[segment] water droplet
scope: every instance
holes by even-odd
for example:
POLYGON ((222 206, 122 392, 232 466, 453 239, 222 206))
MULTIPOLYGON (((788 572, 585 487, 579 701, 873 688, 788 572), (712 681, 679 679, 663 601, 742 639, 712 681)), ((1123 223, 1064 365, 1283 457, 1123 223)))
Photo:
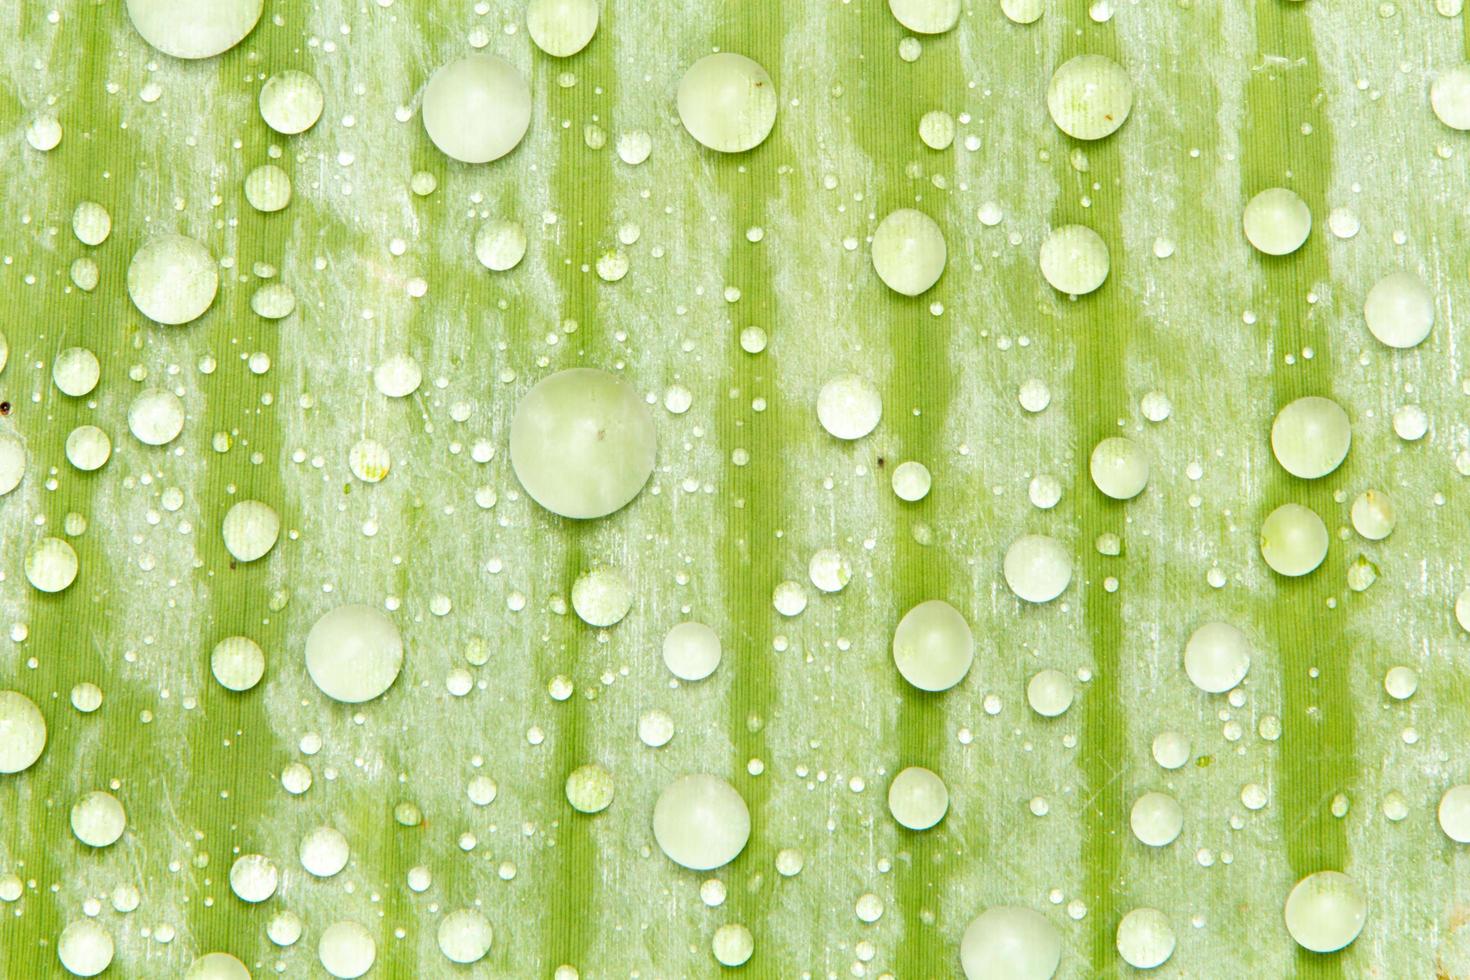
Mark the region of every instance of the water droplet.
POLYGON ((879 277, 890 289, 907 296, 916 296, 928 290, 938 281, 944 270, 947 258, 947 245, 938 224, 925 213, 910 208, 892 211, 879 224, 873 234, 871 250, 874 268, 879 277))
POLYGON ((526 80, 515 66, 494 55, 479 53, 451 61, 435 71, 424 90, 422 116, 426 132, 436 147, 453 159, 467 163, 485 163, 504 157, 520 143, 529 127, 532 111, 531 92, 526 80))
POLYGON ((1057 68, 1050 81, 1047 94, 1047 108, 1057 127, 1073 138, 1084 140, 1097 140, 1112 134, 1123 125, 1131 110, 1134 93, 1133 83, 1125 70, 1110 58, 1094 54, 1084 54, 1072 58, 1057 68))
POLYGON ((1294 192, 1288 189, 1277 187, 1261 191, 1248 202, 1243 213, 1243 225, 1245 234, 1251 245, 1264 254, 1278 256, 1293 253, 1304 244, 1310 232, 1312 220, 1311 212, 1305 202, 1294 192))
POLYGON ((928 691, 942 691, 954 687, 966 676, 974 660, 974 638, 969 625, 959 611, 945 601, 936 599, 922 602, 912 608, 903 616, 895 630, 892 643, 893 658, 900 675, 914 687, 928 691))
POLYGON ((778 98, 773 81, 762 66, 744 55, 723 52, 704 56, 689 67, 678 84, 677 110, 684 127, 697 142, 718 152, 733 153, 750 150, 764 141, 774 126, 778 107, 778 98))
POLYGON ((1351 443, 1351 425, 1346 412, 1333 400, 1318 396, 1305 396, 1291 402, 1281 409, 1274 420, 1271 432, 1272 451, 1280 465, 1293 475, 1303 479, 1316 479, 1327 475, 1337 469, 1346 457, 1351 443))
POLYGON ((706 774, 692 774, 678 777, 661 792, 654 809, 653 822, 654 836, 661 850, 678 865, 695 870, 710 870, 729 863, 744 849, 750 834, 750 814, 745 802, 735 789, 719 777, 706 774))
POLYGON ((381 612, 365 605, 349 604, 332 609, 317 620, 307 635, 305 646, 305 660, 308 673, 318 688, 331 699, 346 703, 360 703, 379 697, 390 688, 400 672, 403 661, 403 645, 397 626, 381 612))

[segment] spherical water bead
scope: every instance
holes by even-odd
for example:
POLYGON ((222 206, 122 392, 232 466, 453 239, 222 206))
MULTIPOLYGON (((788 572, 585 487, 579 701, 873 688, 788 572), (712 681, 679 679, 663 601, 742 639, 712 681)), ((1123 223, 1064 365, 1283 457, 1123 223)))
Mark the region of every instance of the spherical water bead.
POLYGON ((284 209, 290 202, 292 191, 290 177, 283 169, 273 164, 264 164, 252 170, 247 176, 244 183, 244 192, 247 202, 258 211, 265 213, 273 213, 284 209))
POLYGON ((1136 908, 1124 915, 1116 931, 1116 948, 1124 961, 1136 969, 1153 969, 1163 964, 1171 957, 1176 945, 1176 938, 1168 917, 1161 911, 1151 908, 1136 908))
POLYGON ((1264 190, 1254 196, 1247 204, 1243 213, 1244 232, 1251 245, 1264 254, 1278 256, 1293 253, 1304 244, 1310 232, 1312 221, 1311 213, 1305 202, 1294 192, 1288 189, 1278 187, 1264 190))
POLYGON ((63 929, 56 942, 57 955, 63 967, 71 974, 82 977, 96 976, 106 970, 112 962, 115 950, 113 937, 94 919, 80 919, 69 924, 63 929))
POLYGON ((100 365, 96 356, 90 349, 79 347, 70 347, 59 352, 52 364, 52 376, 54 384, 62 393, 71 397, 81 397, 91 392, 97 385, 100 375, 100 365))
POLYGON ((595 34, 599 21, 599 9, 596 0, 531 0, 526 10, 527 29, 534 43, 545 53, 554 57, 569 57, 584 49, 595 34))
POLYGON ((1144 489, 1148 481, 1150 466, 1148 454, 1136 441, 1123 437, 1109 437, 1100 441, 1093 450, 1090 460, 1090 472, 1093 483, 1103 494, 1114 499, 1125 500, 1135 497, 1144 489))
POLYGON ((819 422, 828 433, 839 439, 854 440, 864 437, 875 429, 882 417, 882 400, 877 388, 864 378, 851 373, 830 378, 819 391, 816 408, 819 422))
POLYGON ((900 675, 914 687, 928 691, 943 691, 955 686, 966 676, 974 660, 974 639, 970 626, 960 612, 944 600, 927 600, 913 607, 903 616, 895 630, 892 643, 893 658, 900 675))
POLYGON ((1470 586, 1467 586, 1457 597, 1454 608, 1455 618, 1463 630, 1470 633, 1470 586))
POLYGON ((120 839, 127 825, 126 814, 122 805, 114 796, 104 791, 94 791, 80 798, 72 807, 70 813, 70 826, 75 837, 82 843, 95 848, 108 847, 120 839))
POLYGON ((788 580, 778 584, 773 591, 773 606, 782 615, 786 617, 794 617, 804 611, 808 603, 808 597, 805 589, 800 582, 788 580))
POLYGON ((232 636, 219 641, 211 651, 210 660, 211 672, 219 684, 229 690, 240 692, 254 688, 263 676, 265 665, 264 650, 253 640, 244 636, 232 636))
MULTIPOLYGON (((70 698, 71 703, 77 711, 88 714, 96 711, 101 707, 103 700, 103 693, 98 686, 90 682, 81 682, 73 687, 70 698)), ((4 721, 0 721, 2 727, 4 721)))
POLYGON ((1470 843, 1470 785, 1462 784, 1452 787, 1443 794, 1438 809, 1438 822, 1444 833, 1451 839, 1459 843, 1470 843))
POLYGON ((185 414, 183 403, 173 392, 162 389, 151 388, 141 391, 133 400, 128 409, 128 426, 134 437, 146 445, 159 446, 167 444, 177 437, 183 429, 185 414))
POLYGON ((1193 631, 1186 644, 1184 654, 1184 664, 1187 675, 1197 688, 1208 693, 1222 693, 1236 688, 1247 674, 1251 661, 1251 648, 1247 636, 1235 626, 1222 622, 1209 622, 1193 631))
POLYGON ((695 870, 711 870, 729 863, 743 850, 750 836, 750 815, 745 801, 731 785, 719 777, 706 774, 691 774, 676 778, 660 794, 653 813, 653 832, 660 849, 677 864, 695 870))
POLYGON ((583 574, 573 584, 571 591, 572 606, 578 617, 588 624, 597 627, 608 627, 616 624, 626 617, 632 606, 633 592, 631 583, 620 570, 603 566, 583 574))
POLYGON ((1396 435, 1406 441, 1416 441, 1422 438, 1427 433, 1428 425, 1428 416, 1420 406, 1411 404, 1402 406, 1394 411, 1392 418, 1392 425, 1396 435))
POLYGON ((260 92, 258 103, 260 114, 270 129, 284 135, 294 135, 310 129, 319 119, 324 107, 324 98, 321 86, 313 76, 297 70, 287 70, 276 74, 266 81, 260 92))
POLYGON ((350 857, 350 848, 346 837, 339 831, 331 827, 322 826, 309 831, 302 839, 298 853, 302 867, 315 877, 326 878, 334 876, 344 869, 350 857))
POLYGON ((1094 230, 1081 225, 1065 225, 1053 229, 1040 247, 1039 264, 1044 278, 1055 290, 1070 295, 1085 295, 1098 289, 1107 278, 1110 267, 1110 256, 1106 243, 1094 230))
POLYGON ((740 967, 750 959, 754 950, 754 939, 749 929, 742 924, 728 923, 718 927, 711 940, 711 951, 717 962, 726 967, 740 967))
POLYGON ((265 319, 278 320, 290 315, 294 311, 296 303, 295 295, 291 288, 283 283, 270 283, 255 291, 251 298, 250 305, 253 312, 265 319))
POLYGON ((1434 297, 1422 279, 1412 273, 1400 271, 1388 275, 1378 281, 1368 292, 1364 305, 1364 317, 1370 333, 1384 345, 1395 348, 1412 348, 1426 339, 1434 323, 1434 297))
POLYGON ((1273 452, 1280 465, 1294 476, 1305 479, 1316 479, 1334 472, 1345 459, 1351 444, 1351 425, 1347 413, 1333 400, 1319 396, 1305 396, 1289 403, 1279 411, 1272 426, 1271 441, 1273 452))
POLYGON ((84 244, 94 246, 102 244, 110 234, 111 226, 111 215, 102 204, 86 201, 79 204, 73 213, 72 224, 73 231, 78 240, 84 244))
POLYGON ((1395 516, 1392 501, 1385 492, 1370 489, 1358 494, 1351 508, 1351 520, 1355 530, 1362 536, 1370 540, 1381 540, 1391 533, 1395 525, 1395 516))
POLYGON ((268 924, 266 930, 268 938, 277 946, 288 947, 298 941, 303 931, 304 926, 300 918, 296 913, 287 910, 276 914, 268 924))
POLYGON ((1003 574, 1008 586, 1019 598, 1032 603, 1046 603, 1058 597, 1067 588, 1072 576, 1071 558, 1062 544, 1049 536, 1032 534, 1019 537, 1008 547, 1003 564, 1003 574))
POLYGON ((33 701, 22 693, 11 690, 0 690, 0 774, 18 773, 28 768, 40 757, 47 740, 47 727, 43 716, 33 701))
POLYGON ((665 635, 662 646, 662 654, 665 665, 674 676, 685 681, 698 681, 710 676, 719 665, 722 655, 721 641, 718 634, 710 627, 702 623, 690 621, 676 625, 665 635))
POLYGON ((1175 731, 1164 731, 1155 736, 1152 742, 1151 749, 1154 760, 1161 767, 1170 770, 1178 769, 1187 763, 1191 754, 1191 744, 1187 737, 1175 731))
POLYGON ((896 496, 907 502, 916 502, 927 496, 932 486, 932 477, 927 467, 916 461, 906 461, 895 467, 891 480, 892 489, 896 496))
POLYGON ((102 467, 110 458, 112 447, 110 438, 105 431, 94 425, 84 425, 76 428, 67 437, 64 448, 67 460, 77 469, 84 472, 92 472, 102 467))
POLYGON ((406 397, 416 391, 422 382, 422 371, 415 359, 405 353, 388 357, 374 369, 373 375, 375 387, 386 397, 399 398, 406 397))
POLYGON ((710 149, 727 153, 745 152, 761 144, 773 129, 778 109, 778 98, 773 81, 761 65, 745 56, 728 52, 706 55, 691 65, 679 82, 676 101, 678 114, 684 127, 697 142, 710 149))
POLYGON ((251 980, 251 976, 247 967, 237 957, 225 952, 211 952, 194 960, 184 974, 184 980, 251 980))
POLYGON ((837 550, 828 548, 816 551, 808 562, 808 575, 813 585, 821 591, 829 594, 839 592, 847 585, 851 578, 851 565, 837 550))
POLYGON ((127 0, 128 15, 135 28, 147 43, 165 54, 182 59, 200 59, 212 57, 235 47, 253 30, 262 13, 264 0, 134 0, 127 0))
POLYGON ((583 813, 597 813, 606 809, 611 804, 615 790, 613 777, 608 770, 598 764, 586 764, 575 769, 567 778, 565 784, 565 795, 570 805, 576 810, 583 813))
POLYGON ((1044 11, 1044 0, 1001 0, 1001 8, 1004 15, 1014 23, 1024 25, 1033 23, 1040 19, 1044 11))
POLYGON ((939 823, 947 813, 949 802, 949 792, 942 778, 927 768, 914 766, 903 769, 893 779, 888 790, 888 806, 893 817, 901 826, 917 831, 929 829, 939 823))
POLYGON ((1183 824, 1183 809, 1173 797, 1161 792, 1153 791, 1141 795, 1130 810, 1130 828, 1139 842, 1152 847, 1164 847, 1175 841, 1181 832, 1183 824))
POLYGON ((515 66, 496 56, 482 53, 469 55, 444 65, 433 74, 424 90, 422 114, 426 132, 436 147, 453 159, 468 163, 485 163, 504 157, 520 143, 529 127, 532 111, 531 93, 527 81, 515 66))
POLYGON ((206 247, 194 239, 173 233, 150 236, 135 253, 127 271, 127 289, 132 302, 143 315, 160 324, 180 326, 201 317, 212 304, 218 289, 218 274, 214 260, 206 247))
POLYGON ((674 732, 673 719, 664 711, 653 709, 640 715, 637 726, 638 738, 647 746, 653 748, 662 747, 672 739, 674 732))
POLYGON ((77 554, 70 544, 60 538, 44 537, 29 549, 24 560, 24 574, 31 585, 40 591, 50 593, 62 592, 73 583, 78 573, 79 565, 77 554))
POLYGON ((441 922, 437 931, 437 940, 440 951, 451 963, 468 964, 477 962, 487 955, 493 943, 493 928, 484 915, 474 909, 464 908, 448 913, 441 922))
POLYGON ((931 217, 915 209, 903 208, 889 213, 879 224, 873 234, 871 249, 872 261, 877 275, 890 289, 907 296, 917 296, 932 287, 943 273, 947 259, 947 246, 941 229, 931 217))
POLYGON ((1386 672, 1384 682, 1385 691, 1396 700, 1405 700, 1413 696, 1417 689, 1418 679, 1417 672, 1411 667, 1400 665, 1391 668, 1386 672))
POLYGON ((1059 670, 1049 668, 1038 672, 1032 677, 1027 686, 1027 699, 1030 706, 1036 713, 1044 717, 1057 717, 1066 712, 1074 700, 1074 687, 1070 678, 1059 670))
POLYGON ((919 125, 919 135, 922 142, 930 148, 939 151, 946 149, 953 143, 956 128, 953 116, 942 110, 931 110, 922 116, 919 125))
POLYGON ((7 432, 0 432, 0 496, 10 493, 20 482, 26 470, 27 460, 24 444, 15 434, 7 432))
POLYGON ((1316 569, 1326 557, 1329 541, 1328 531, 1321 518, 1313 511, 1299 504, 1289 503, 1276 508, 1263 522, 1261 530, 1261 553, 1268 565, 1279 574, 1295 577, 1307 574, 1316 569))
POLYGON ((500 219, 487 222, 478 229, 474 242, 474 250, 477 260, 486 268, 492 271, 508 271, 520 263, 527 250, 527 236, 521 224, 512 220, 500 219))
POLYGON ((403 665, 403 644, 397 626, 385 615, 374 608, 358 604, 346 604, 331 610, 320 617, 307 635, 305 646, 305 660, 308 673, 318 688, 331 699, 346 703, 360 703, 379 697, 391 687, 403 665))
POLYGON ((578 368, 556 373, 536 384, 518 403, 510 432, 510 455, 514 472, 529 496, 544 508, 562 516, 583 519, 601 517, 619 510, 637 496, 652 474, 655 461, 656 440, 652 417, 635 389, 617 377, 601 370, 578 368))
POLYGON ((1070 59, 1057 68, 1051 79, 1047 94, 1047 106, 1054 123, 1066 134, 1080 140, 1098 140, 1110 135, 1123 125, 1131 110, 1134 94, 1133 83, 1124 68, 1107 57, 1094 54, 1083 54, 1070 59))
POLYGON ((889 0, 889 8, 894 17, 903 27, 917 34, 939 34, 949 31, 957 23, 961 8, 960 0, 889 0))
POLYGON ((324 930, 319 940, 318 957, 324 969, 332 976, 341 980, 353 980, 366 974, 376 961, 376 942, 366 927, 354 921, 344 920, 333 923, 324 930))
POLYGON ((355 478, 365 483, 373 484, 382 481, 391 470, 392 461, 390 451, 380 443, 369 439, 363 439, 353 445, 348 454, 349 469, 355 478))
POLYGON ((260 501, 244 500, 236 503, 229 509, 222 523, 222 536, 226 548, 235 559, 241 562, 249 562, 257 560, 269 552, 278 539, 280 528, 280 518, 275 509, 260 501))
POLYGON ((259 854, 243 854, 232 863, 229 873, 230 888, 241 900, 250 903, 264 902, 275 894, 279 881, 278 867, 266 856, 259 854))
POLYGON ((1367 896, 1362 886, 1353 878, 1341 872, 1326 870, 1307 875, 1294 886, 1286 900, 1284 910, 1285 924, 1293 939, 1301 946, 1313 952, 1326 953, 1342 949, 1354 941, 1363 928, 1367 914, 1367 896))
POLYGON ((1456 130, 1470 130, 1470 65, 1459 65, 1441 74, 1430 83, 1430 105, 1437 118, 1445 125, 1456 130))
POLYGON ((961 964, 967 980, 1050 980, 1055 974, 1060 962, 1062 947, 1062 935, 1047 918, 1032 909, 1014 906, 997 906, 987 909, 968 924, 961 941, 961 964))

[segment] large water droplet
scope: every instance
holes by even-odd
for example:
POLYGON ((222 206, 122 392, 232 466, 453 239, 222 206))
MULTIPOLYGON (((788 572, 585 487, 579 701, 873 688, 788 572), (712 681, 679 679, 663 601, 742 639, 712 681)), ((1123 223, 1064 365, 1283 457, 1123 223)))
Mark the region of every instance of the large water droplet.
POLYGON ((889 8, 894 17, 903 27, 918 34, 937 34, 946 32, 956 25, 961 9, 961 0, 889 0, 889 8))
POLYGON ((1134 86, 1126 71, 1110 58, 1094 54, 1083 54, 1070 59, 1057 68, 1048 86, 1047 105, 1051 116, 1058 128, 1075 139, 1092 140, 1104 138, 1120 128, 1130 113, 1134 95, 1134 86))
POLYGON ((372 607, 356 604, 338 606, 320 617, 309 632, 305 646, 305 658, 307 670, 313 681, 329 698, 346 703, 358 703, 371 700, 385 693, 398 676, 403 660, 403 645, 397 626, 385 615, 372 607))
POLYGON ((1367 914, 1367 897, 1362 887, 1356 880, 1341 872, 1326 870, 1307 875, 1294 886, 1285 903, 1284 916, 1287 929, 1298 944, 1309 950, 1320 953, 1333 952, 1350 944, 1362 930, 1367 914))
POLYGON ((615 376, 599 370, 579 368, 553 374, 533 387, 518 403, 510 434, 510 455, 515 474, 532 499, 554 513, 573 518, 603 517, 627 505, 645 485, 654 469, 656 440, 652 417, 633 388, 615 376))
POLYGON ((478 962, 489 952, 493 941, 493 928, 484 915, 474 909, 464 908, 448 913, 441 922, 437 931, 437 943, 443 955, 452 962, 466 964, 478 962))
POLYGON ((129 295, 138 310, 153 321, 168 325, 182 325, 195 320, 206 312, 216 296, 219 280, 214 260, 205 246, 191 238, 173 233, 152 236, 134 253, 127 274, 127 287, 129 295))
POLYGON ((1426 340, 1434 321, 1434 297, 1422 279, 1412 273, 1400 271, 1388 275, 1378 281, 1368 292, 1364 306, 1365 322, 1373 336, 1387 346, 1395 348, 1411 348, 1426 340))
POLYGON ((1312 220, 1311 212, 1305 202, 1294 192, 1288 189, 1277 187, 1261 191, 1248 202, 1243 213, 1243 225, 1245 234, 1252 246, 1262 253, 1275 256, 1285 255, 1294 252, 1304 244, 1310 232, 1312 220))
POLYGON ((968 924, 961 941, 961 962, 967 980, 1050 980, 1055 974, 1061 959, 1062 941, 1060 933, 1048 919, 1032 909, 1014 906, 996 906, 986 910, 968 924))
POLYGON ((272 130, 285 135, 298 134, 311 128, 320 117, 324 107, 324 96, 320 85, 314 77, 301 71, 287 70, 273 75, 261 89, 258 103, 261 117, 272 130))
POLYGON ((1110 256, 1106 243, 1094 230, 1081 225, 1066 225, 1054 228, 1040 248, 1039 265, 1044 278, 1056 290, 1071 295, 1085 295, 1099 288, 1107 278, 1110 267, 1110 256))
POLYGON ((661 792, 654 809, 653 830, 658 845, 671 860, 684 867, 696 870, 710 870, 727 864, 743 850, 750 836, 750 815, 745 801, 730 784, 716 776, 705 774, 692 774, 678 777, 661 792))
POLYGON ((1351 444, 1352 431, 1348 415, 1334 400, 1318 396, 1305 396, 1292 401, 1282 408, 1274 420, 1271 432, 1271 442, 1274 455, 1281 466, 1293 475, 1305 479, 1315 479, 1328 475, 1338 468, 1346 457, 1351 444))
POLYGON ((0 690, 0 773, 6 774, 20 772, 34 764, 41 754, 47 741, 47 727, 43 716, 33 701, 25 695, 12 690, 0 690))
POLYGON ((947 259, 947 245, 939 225, 930 217, 916 209, 905 208, 892 211, 880 222, 873 235, 871 250, 873 265, 879 277, 890 289, 907 296, 917 296, 932 287, 943 273, 947 259))
POLYGON ((1307 574, 1316 569, 1326 557, 1329 541, 1327 529, 1320 517, 1307 507, 1292 502, 1277 508, 1263 521, 1260 538, 1261 553, 1268 565, 1279 574, 1295 577, 1307 574))
POLYGON ((1071 558, 1062 544, 1049 536, 1032 534, 1020 537, 1011 544, 1006 553, 1003 564, 1003 574, 1008 586, 1021 599, 1034 603, 1045 603, 1057 598, 1066 588, 1072 577, 1071 558))
POLYGON ((1238 628, 1223 622, 1210 622, 1193 631, 1186 644, 1184 654, 1184 665, 1191 682, 1201 690, 1210 693, 1221 693, 1231 690, 1240 684, 1250 667, 1251 650, 1248 638, 1238 628))
POLYGON ((974 659, 974 639, 969 625, 959 611, 943 600, 927 600, 913 607, 903 616, 894 632, 892 650, 897 669, 906 681, 919 689, 929 691, 944 691, 958 684, 968 673, 974 659))
POLYGON ((444 65, 433 74, 424 92, 422 114, 426 131, 434 145, 453 159, 468 163, 485 163, 504 157, 520 143, 529 127, 532 111, 531 94, 526 80, 512 64, 494 55, 473 54, 444 65))
POLYGON ((531 0, 526 9, 526 22, 528 31, 533 41, 543 52, 554 57, 569 57, 585 48, 596 32, 599 21, 598 0, 531 0))
POLYGON ((929 769, 915 766, 902 769, 889 784, 888 805, 893 818, 901 825, 912 830, 925 830, 934 826, 946 815, 949 804, 949 795, 947 787, 941 778, 929 769))
POLYGON ((685 129, 701 144, 716 151, 731 153, 747 151, 762 143, 772 130, 777 115, 778 99, 773 81, 762 65, 742 55, 722 52, 702 57, 688 69, 680 81, 677 94, 677 110, 685 129))
POLYGON ((135 28, 145 41, 163 53, 182 59, 200 59, 216 56, 239 44, 254 28, 262 12, 264 0, 127 0, 128 14, 135 28))

